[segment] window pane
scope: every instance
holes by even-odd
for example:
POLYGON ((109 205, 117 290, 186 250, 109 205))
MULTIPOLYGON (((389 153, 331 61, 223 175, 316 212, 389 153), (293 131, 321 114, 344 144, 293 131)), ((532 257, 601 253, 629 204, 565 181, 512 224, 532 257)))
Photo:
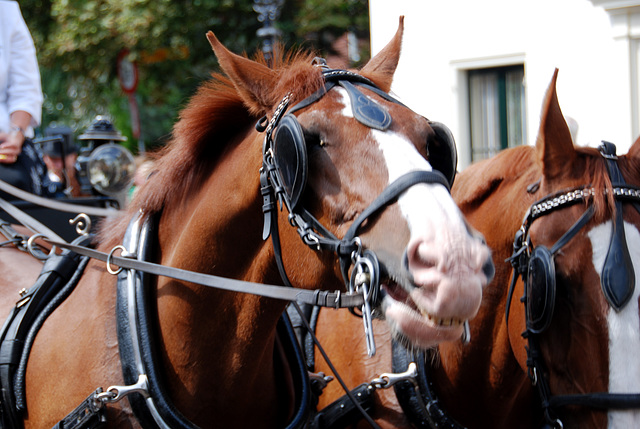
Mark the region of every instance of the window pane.
POLYGON ((489 157, 499 149, 500 139, 499 101, 498 96, 498 81, 496 73, 474 73, 469 76, 470 97, 471 138, 472 142, 472 156, 473 160, 479 160, 489 157))
POLYGON ((504 148, 526 144, 524 73, 524 67, 520 65, 507 67, 473 70, 469 71, 469 98, 471 137, 472 161, 484 159, 494 155, 504 148))
POLYGON ((525 144, 525 136, 526 132, 524 118, 525 109, 524 84, 524 70, 520 68, 511 69, 506 72, 506 93, 507 115, 508 146, 513 147, 525 144))

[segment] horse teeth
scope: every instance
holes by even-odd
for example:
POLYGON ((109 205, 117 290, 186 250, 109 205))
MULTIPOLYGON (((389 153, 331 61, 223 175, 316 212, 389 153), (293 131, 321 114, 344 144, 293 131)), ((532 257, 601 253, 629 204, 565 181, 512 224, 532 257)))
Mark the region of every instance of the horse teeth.
POLYGON ((455 326, 459 326, 463 324, 464 320, 459 319, 455 318, 438 318, 432 315, 423 309, 419 310, 424 317, 435 326, 448 327, 455 326))

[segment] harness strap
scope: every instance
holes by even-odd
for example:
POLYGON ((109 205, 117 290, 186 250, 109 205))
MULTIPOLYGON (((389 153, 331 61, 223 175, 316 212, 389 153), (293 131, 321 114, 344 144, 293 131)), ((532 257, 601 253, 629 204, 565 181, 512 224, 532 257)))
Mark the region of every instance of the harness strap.
POLYGON ((408 350, 397 341, 392 341, 392 367, 394 372, 401 372, 406 370, 411 362, 416 364, 417 373, 414 381, 400 381, 393 385, 394 390, 399 403, 408 419, 417 427, 427 429, 435 428, 444 429, 463 429, 465 428, 452 418, 442 407, 433 389, 432 380, 429 380, 426 364, 432 357, 422 352, 408 350))
POLYGON ((372 412, 375 408, 373 392, 376 390, 368 383, 364 383, 352 390, 350 396, 345 395, 327 406, 317 413, 310 428, 315 429, 344 428, 355 424, 361 420, 362 416, 360 411, 350 397, 356 398, 358 405, 368 413, 372 412))
POLYGON ((510 311, 510 307, 517 280, 520 276, 524 274, 523 269, 527 266, 526 259, 527 258, 526 251, 527 249, 524 245, 525 230, 522 228, 515 235, 513 247, 514 252, 511 257, 504 262, 510 262, 513 268, 510 285, 508 291, 505 312, 505 323, 508 329, 508 324, 510 311))
POLYGON ((96 394, 102 393, 102 388, 99 388, 86 399, 75 409, 62 420, 57 423, 52 429, 99 429, 104 427, 107 423, 106 410, 103 403, 96 401, 96 394))
MULTIPOLYGON (((633 265, 626 241, 624 226, 622 202, 616 199, 615 204, 615 216, 611 239, 601 275, 601 287, 608 302, 618 313, 625 306, 632 297, 635 287, 635 275, 633 265)), ((616 147, 611 143, 603 141, 599 149, 606 162, 607 169, 612 183, 625 184, 622 174, 617 164, 616 147)))
POLYGON ((0 180, 0 190, 7 192, 9 194, 26 201, 44 207, 64 212, 73 213, 86 213, 87 215, 104 217, 107 216, 111 216, 120 212, 116 209, 106 209, 84 205, 76 204, 71 204, 58 201, 54 199, 44 198, 27 192, 15 187, 4 181, 0 180))
POLYGON ((26 246, 28 238, 16 231, 10 223, 0 219, 0 234, 4 236, 8 240, 0 243, 0 247, 5 245, 12 244, 20 250, 25 251, 27 250, 26 246))
MULTIPOLYGON (((346 243, 350 243, 356 235, 361 225, 370 217, 393 202, 405 191, 409 188, 417 184, 423 183, 434 184, 441 184, 449 191, 449 185, 447 180, 442 173, 436 170, 431 171, 415 171, 407 173, 388 185, 386 189, 360 214, 347 231, 342 241, 346 243)), ((340 261, 344 278, 347 283, 347 272, 351 262, 351 258, 345 258, 343 254, 340 261)))
POLYGON ((600 393, 580 394, 572 395, 562 395, 551 397, 548 404, 552 407, 561 407, 569 405, 577 405, 601 409, 616 409, 620 410, 640 408, 640 394, 626 394, 602 392, 600 393))
MULTIPOLYGON (((147 273, 128 271, 118 274, 117 285, 117 294, 116 315, 118 342, 123 378, 126 384, 132 385, 143 376, 147 381, 145 385, 146 394, 139 392, 128 397, 133 410, 141 426, 152 429, 196 429, 196 427, 177 410, 169 400, 163 385, 160 369, 156 364, 155 344, 156 339, 149 316, 149 295, 150 277, 147 273)), ((139 214, 130 223, 123 239, 123 244, 131 256, 141 260, 151 258, 156 236, 154 228, 157 224, 139 214)))
POLYGON ((297 302, 293 302, 292 304, 301 317, 300 321, 302 322, 325 361, 350 400, 353 405, 373 429, 380 429, 379 425, 372 419, 359 402, 353 392, 348 389, 345 383, 334 366, 332 362, 313 331, 310 326, 297 302))
POLYGON ((591 220, 595 212, 593 206, 589 206, 585 212, 581 216, 574 224, 571 228, 564 233, 552 247, 549 251, 554 255, 572 239, 578 232, 583 227, 591 220))
POLYGON ((26 410, 25 381, 26 369, 30 350, 35 340, 36 335, 46 320, 53 312, 73 291, 77 285, 84 271, 89 259, 85 257, 80 257, 71 254, 61 256, 57 266, 63 267, 67 270, 74 269, 68 280, 58 272, 52 283, 45 285, 51 288, 49 295, 58 288, 62 286, 54 296, 49 298, 45 297, 41 299, 40 306, 37 306, 33 309, 35 314, 30 316, 36 318, 28 325, 29 329, 24 339, 24 351, 21 356, 15 375, 15 387, 16 405, 18 409, 22 411, 26 410), (46 303, 43 309, 39 308, 46 303))
POLYGON ((528 375, 533 385, 537 387, 537 391, 540 398, 540 403, 544 413, 544 417, 546 422, 552 425, 551 427, 558 427, 561 422, 554 414, 550 401, 553 397, 551 393, 549 384, 545 380, 544 365, 542 361, 542 353, 536 335, 529 331, 525 331, 522 337, 527 339, 529 346, 525 348, 527 355, 527 359, 528 375))
MULTIPOLYGON (((319 89, 310 96, 296 104, 289 110, 289 114, 306 107, 314 103, 324 96, 330 90, 338 83, 334 81, 326 81, 325 85, 319 89)), ((325 77, 326 80, 326 74, 325 77)))
POLYGON ((31 347, 36 334, 49 314, 62 303, 75 287, 85 266, 88 259, 73 254, 65 250, 62 254, 49 257, 45 263, 41 273, 33 286, 22 293, 15 306, 11 311, 0 332, 0 380, 1 394, 0 401, 1 407, 0 411, 1 419, 0 428, 4 422, 5 427, 18 428, 22 426, 22 413, 26 408, 24 396, 25 370, 31 347))
POLYGON ((325 307, 340 308, 359 306, 363 305, 364 299, 361 293, 344 293, 340 291, 313 291, 297 289, 274 285, 255 283, 185 270, 121 256, 115 256, 112 252, 108 254, 97 250, 53 240, 45 240, 50 244, 71 250, 81 255, 87 256, 107 263, 108 268, 112 264, 116 264, 119 268, 143 271, 151 274, 168 277, 201 285, 236 292, 246 293, 284 300, 301 302, 325 307))
POLYGON ((443 174, 436 170, 429 171, 423 170, 406 173, 388 185, 386 189, 367 207, 353 223, 345 235, 344 240, 350 241, 353 238, 364 221, 399 197, 404 191, 413 186, 421 183, 436 184, 440 184, 449 190, 449 185, 448 181, 443 174))
MULTIPOLYGON (((505 313, 505 320, 508 327, 510 307, 515 286, 518 278, 525 275, 527 271, 527 262, 529 257, 528 250, 529 244, 525 243, 526 237, 531 223, 526 223, 516 234, 514 241, 514 253, 506 261, 511 263, 513 267, 513 272, 511 282, 508 291, 505 313)), ((553 256, 572 239, 578 232, 583 227, 592 219, 595 212, 593 206, 589 206, 577 221, 573 224, 571 228, 565 232, 551 248, 550 252, 553 256)))
POLYGON ((34 218, 0 197, 0 207, 19 222, 33 232, 42 233, 51 238, 60 242, 64 242, 66 241, 52 230, 34 218))
MULTIPOLYGON (((365 409, 358 399, 355 393, 350 391, 335 368, 332 362, 317 338, 314 331, 310 326, 299 304, 308 304, 300 300, 293 300, 292 305, 300 316, 299 320, 304 326, 307 332, 323 357, 325 361, 346 393, 341 402, 341 409, 348 405, 352 412, 349 412, 349 419, 353 418, 352 414, 357 413, 362 417, 374 428, 378 429, 378 426, 369 415, 370 409, 365 409)), ((283 263, 282 257, 277 218, 271 222, 271 234, 276 262, 281 278, 285 284, 293 290, 293 286, 290 281, 283 263)), ((341 416, 330 412, 326 419, 342 421, 341 416)), ((320 424, 319 428, 327 428, 332 427, 324 423, 321 416, 319 420, 315 420, 313 424, 320 424)), ((342 242, 336 239, 337 244, 342 242)), ((319 293, 318 289, 313 293, 319 293)), ((314 221, 315 218, 309 214, 314 221)), ((332 237, 334 235, 329 233, 332 237)))

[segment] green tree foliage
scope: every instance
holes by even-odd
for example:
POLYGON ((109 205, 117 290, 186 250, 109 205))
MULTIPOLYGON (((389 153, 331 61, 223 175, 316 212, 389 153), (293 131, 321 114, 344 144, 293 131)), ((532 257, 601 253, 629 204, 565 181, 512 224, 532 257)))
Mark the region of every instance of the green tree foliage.
MULTIPOLYGON (((213 30, 223 43, 233 51, 253 54, 262 44, 255 32, 261 27, 251 1, 219 0, 18 0, 36 44, 45 94, 42 124, 61 123, 80 131, 84 130, 97 114, 107 114, 114 120, 116 127, 129 137, 130 146, 136 147, 131 135, 128 98, 121 90, 117 76, 117 56, 125 47, 130 53, 128 58, 138 64, 139 82, 136 95, 140 110, 142 137, 148 146, 162 144, 170 132, 179 111, 199 84, 218 66, 205 36, 207 31, 213 30)), ((368 35, 368 3, 364 0, 286 0, 277 26, 282 29, 283 41, 287 46, 302 45, 308 48, 324 49, 328 35, 334 37, 348 30, 368 35)))
MULTIPOLYGON (((289 2, 294 7, 284 8, 282 26, 289 31, 288 39, 309 41, 317 49, 329 52, 331 43, 337 37, 341 36, 347 31, 351 31, 361 38, 369 39, 369 20, 368 1, 358 0, 294 0, 289 2)), ((368 52, 365 53, 368 58, 368 52)))

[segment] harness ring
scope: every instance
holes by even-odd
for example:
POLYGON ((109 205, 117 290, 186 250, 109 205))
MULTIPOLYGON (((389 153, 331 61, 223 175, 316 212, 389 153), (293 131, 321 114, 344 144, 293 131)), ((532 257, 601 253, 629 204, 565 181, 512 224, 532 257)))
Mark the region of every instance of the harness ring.
POLYGON ((52 247, 48 255, 46 255, 40 250, 35 247, 35 240, 39 238, 47 238, 45 234, 38 233, 29 237, 27 241, 26 248, 29 253, 34 257, 40 260, 46 260, 50 256, 55 253, 56 245, 52 247))
POLYGON ((111 249, 107 258, 106 264, 106 268, 109 273, 113 275, 118 275, 123 269, 124 268, 120 267, 116 270, 111 269, 111 260, 114 253, 117 249, 119 249, 124 252, 126 252, 126 248, 122 245, 118 245, 111 249))

